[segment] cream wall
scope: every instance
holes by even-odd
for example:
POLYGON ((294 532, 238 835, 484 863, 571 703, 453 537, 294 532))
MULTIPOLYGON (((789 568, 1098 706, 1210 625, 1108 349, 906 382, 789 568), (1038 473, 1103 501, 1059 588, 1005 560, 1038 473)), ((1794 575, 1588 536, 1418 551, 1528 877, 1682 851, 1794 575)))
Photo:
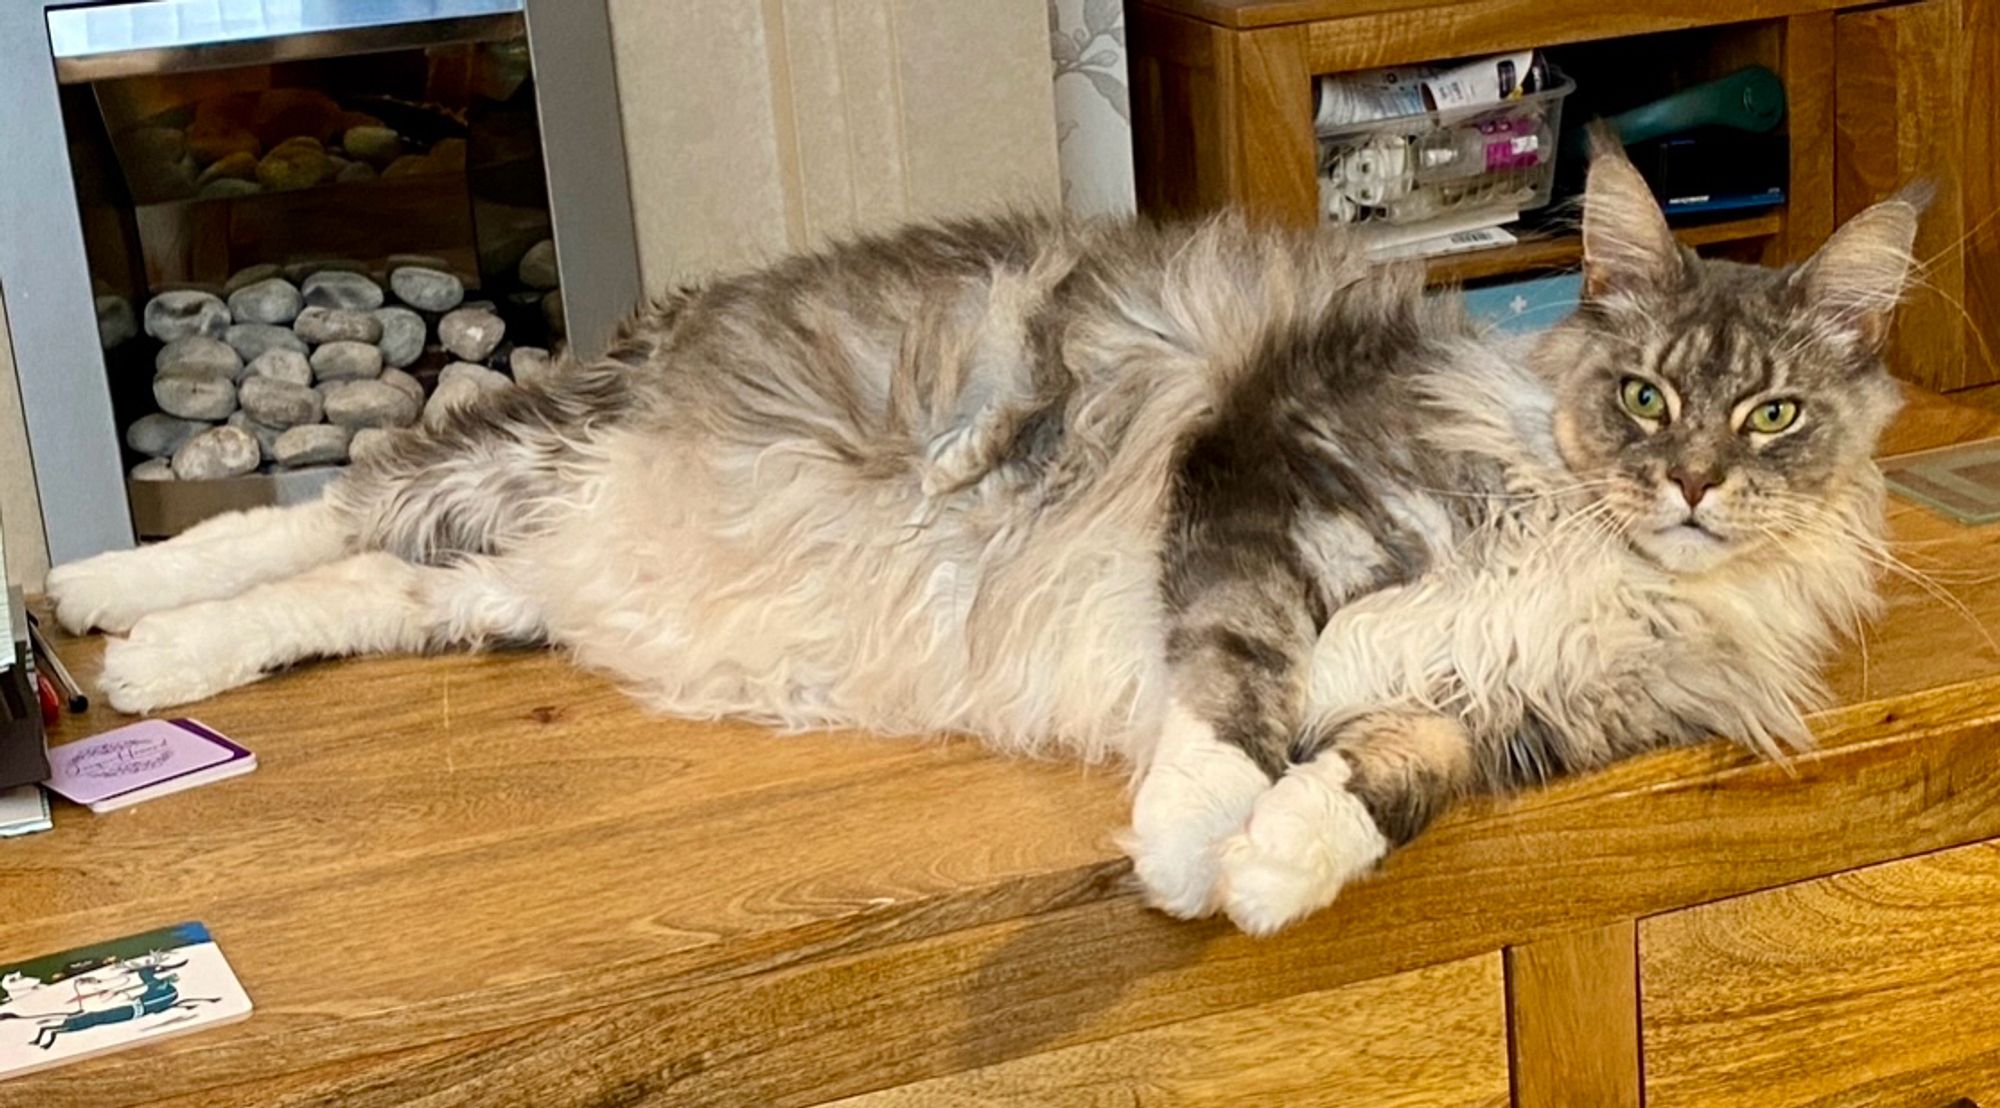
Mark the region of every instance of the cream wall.
POLYGON ((11 340, 5 312, 4 297, 0 297, 0 534, 4 534, 5 564, 8 579, 30 591, 38 591, 46 571, 48 558, 38 499, 31 470, 11 340))
POLYGON ((961 214, 1011 207, 1055 207, 1061 202, 1046 0, 702 0, 609 0, 644 280, 650 289, 909 218, 961 214))

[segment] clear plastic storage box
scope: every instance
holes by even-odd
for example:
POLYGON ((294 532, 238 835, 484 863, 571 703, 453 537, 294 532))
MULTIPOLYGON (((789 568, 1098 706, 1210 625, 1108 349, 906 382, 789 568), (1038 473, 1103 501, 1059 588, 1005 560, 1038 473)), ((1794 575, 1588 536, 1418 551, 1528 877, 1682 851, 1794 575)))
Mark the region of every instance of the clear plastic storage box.
POLYGON ((1319 174, 1322 219, 1328 222, 1410 224, 1481 212, 1518 213, 1545 206, 1550 200, 1561 127, 1561 103, 1574 89, 1574 82, 1552 71, 1548 88, 1496 104, 1403 115, 1319 130, 1319 174))

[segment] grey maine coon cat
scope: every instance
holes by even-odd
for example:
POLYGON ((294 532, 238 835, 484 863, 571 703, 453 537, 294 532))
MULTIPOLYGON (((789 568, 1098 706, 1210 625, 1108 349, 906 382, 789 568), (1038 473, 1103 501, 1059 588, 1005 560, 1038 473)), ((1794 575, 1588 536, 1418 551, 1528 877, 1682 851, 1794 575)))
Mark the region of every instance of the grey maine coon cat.
POLYGON ((1253 229, 1234 219, 1163 228, 1019 218, 908 228, 670 295, 635 318, 607 357, 496 398, 355 467, 320 503, 215 518, 169 543, 59 568, 48 587, 64 625, 129 633, 107 645, 103 686, 114 706, 135 713, 206 697, 307 657, 543 640, 617 676, 662 711, 903 732, 967 730, 1005 750, 1129 756, 1140 776, 1128 846, 1151 903, 1183 917, 1223 911, 1247 931, 1268 932, 1325 904, 1459 794, 1517 786, 1718 733, 1768 751, 1809 740, 1800 716, 1824 653, 1873 609, 1883 492, 1870 452, 1899 400, 1876 355, 1906 277, 1918 203, 1892 199, 1857 216, 1803 267, 1777 271, 1698 259, 1674 242, 1642 182, 1621 155, 1599 153, 1585 198, 1585 300, 1572 318, 1528 345, 1496 341, 1465 321, 1454 297, 1425 296, 1415 270, 1372 268, 1335 235, 1253 229))

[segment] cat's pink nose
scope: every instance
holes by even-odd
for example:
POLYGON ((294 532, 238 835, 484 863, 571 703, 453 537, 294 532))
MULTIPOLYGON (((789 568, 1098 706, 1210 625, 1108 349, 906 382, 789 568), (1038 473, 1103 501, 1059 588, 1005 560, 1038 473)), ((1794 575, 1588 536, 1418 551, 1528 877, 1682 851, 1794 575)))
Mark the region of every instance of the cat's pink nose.
POLYGON ((1719 483, 1715 475, 1706 471, 1692 472, 1678 467, 1669 471, 1668 477, 1679 486, 1684 498, 1690 509, 1697 508, 1705 494, 1719 483))

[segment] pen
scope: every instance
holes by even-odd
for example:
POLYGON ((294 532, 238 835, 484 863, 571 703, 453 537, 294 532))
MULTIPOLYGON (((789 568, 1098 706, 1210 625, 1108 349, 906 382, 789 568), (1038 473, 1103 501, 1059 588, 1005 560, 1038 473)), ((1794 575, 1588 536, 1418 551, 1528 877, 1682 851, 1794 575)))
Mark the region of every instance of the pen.
POLYGON ((89 700, 55 652, 42 632, 38 621, 30 614, 28 625, 32 647, 41 657, 54 682, 66 696, 69 712, 82 713, 89 708, 89 700))

